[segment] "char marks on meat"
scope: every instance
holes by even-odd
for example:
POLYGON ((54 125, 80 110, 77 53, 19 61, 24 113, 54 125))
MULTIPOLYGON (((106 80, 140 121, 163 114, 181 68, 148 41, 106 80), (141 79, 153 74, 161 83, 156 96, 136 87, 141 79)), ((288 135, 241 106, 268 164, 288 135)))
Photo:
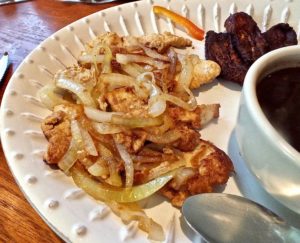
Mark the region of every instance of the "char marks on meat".
POLYGON ((220 65, 222 70, 220 76, 222 78, 241 84, 243 84, 244 78, 251 64, 261 56, 267 52, 278 48, 298 44, 297 36, 293 28, 286 24, 281 23, 274 26, 264 33, 261 32, 256 23, 249 15, 243 12, 239 12, 229 16, 226 20, 224 25, 227 32, 217 33, 213 31, 207 32, 205 40, 205 53, 206 59, 215 61, 220 65))
POLYGON ((243 81, 249 66, 242 60, 236 50, 233 46, 229 33, 217 33, 213 31, 209 31, 206 35, 205 44, 205 51, 206 59, 212 60, 218 63, 221 67, 221 76, 225 79, 233 81, 242 84, 243 81))
POLYGON ((268 45, 256 23, 251 16, 243 12, 238 12, 240 13, 233 14, 228 17, 224 25, 226 29, 227 33, 231 33, 230 37, 234 46, 238 51, 241 57, 246 63, 251 65, 254 61, 267 52, 268 45))
POLYGON ((295 32, 292 27, 285 23, 282 23, 275 25, 263 34, 264 38, 265 38, 269 45, 269 51, 277 49, 281 47, 293 45, 297 45, 297 36, 295 32))

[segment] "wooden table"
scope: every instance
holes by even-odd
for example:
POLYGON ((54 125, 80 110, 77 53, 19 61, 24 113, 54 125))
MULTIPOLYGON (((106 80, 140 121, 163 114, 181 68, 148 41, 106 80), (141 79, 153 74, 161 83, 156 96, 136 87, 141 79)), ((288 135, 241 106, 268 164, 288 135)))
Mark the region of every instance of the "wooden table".
MULTIPOLYGON (((52 0, 37 0, 27 2, 2 6, 0 8, 0 54, 8 50, 10 56, 11 64, 7 72, 0 90, 0 99, 2 99, 5 88, 11 76, 23 59, 42 41, 56 31, 68 24, 78 19, 95 12, 121 3, 121 2, 99 5, 77 4, 62 3, 52 0)), ((45 223, 29 204, 18 187, 9 169, 1 145, 0 147, 0 242, 20 242, 24 243, 29 242, 63 242, 45 223)))

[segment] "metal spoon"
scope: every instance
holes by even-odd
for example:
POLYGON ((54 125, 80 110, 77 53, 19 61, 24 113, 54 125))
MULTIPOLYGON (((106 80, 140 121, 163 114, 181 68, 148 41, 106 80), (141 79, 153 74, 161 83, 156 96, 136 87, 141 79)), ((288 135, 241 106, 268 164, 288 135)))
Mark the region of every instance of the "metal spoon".
POLYGON ((228 242, 232 243, 239 242, 253 242, 258 243, 277 242, 275 243, 284 242, 292 243, 300 242, 300 230, 291 226, 278 216, 266 208, 248 199, 234 195, 219 193, 208 193, 190 197, 183 203, 182 211, 185 219, 190 226, 209 242, 228 242))

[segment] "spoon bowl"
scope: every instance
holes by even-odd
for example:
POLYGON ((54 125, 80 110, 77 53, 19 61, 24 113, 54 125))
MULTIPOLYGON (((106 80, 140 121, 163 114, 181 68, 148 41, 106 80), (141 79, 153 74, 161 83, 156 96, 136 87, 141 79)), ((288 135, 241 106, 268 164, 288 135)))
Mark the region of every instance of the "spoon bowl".
POLYGON ((190 226, 209 242, 254 242, 258 243, 275 242, 300 242, 300 230, 297 229, 291 226, 277 215, 268 209, 248 199, 234 195, 219 193, 207 193, 193 196, 188 198, 183 204, 182 211, 185 219, 190 226))

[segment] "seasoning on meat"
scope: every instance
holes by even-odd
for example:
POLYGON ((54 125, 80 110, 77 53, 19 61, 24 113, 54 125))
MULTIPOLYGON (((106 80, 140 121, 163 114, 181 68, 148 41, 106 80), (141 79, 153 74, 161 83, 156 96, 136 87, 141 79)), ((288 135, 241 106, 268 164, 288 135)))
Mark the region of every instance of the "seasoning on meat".
MULTIPOLYGON (((131 208, 134 202, 145 198, 158 191, 165 186, 163 194, 172 200, 173 205, 180 206, 185 198, 196 193, 212 191, 214 186, 226 183, 233 168, 232 162, 225 154, 210 143, 200 139, 199 129, 203 129, 206 124, 219 117, 220 104, 197 104, 196 98, 191 90, 211 81, 220 74, 220 66, 213 61, 201 60, 197 55, 187 55, 181 59, 177 55, 175 48, 184 48, 192 45, 190 40, 167 33, 136 37, 132 36, 121 37, 114 33, 105 33, 88 43, 78 59, 78 64, 67 68, 56 73, 53 85, 40 90, 39 97, 45 106, 54 112, 42 122, 42 129, 49 143, 45 157, 45 161, 50 164, 56 164, 67 175, 71 175, 76 184, 95 198, 105 201, 114 201, 116 208, 126 205, 131 208)), ((145 215, 140 219, 142 210, 139 208, 137 220, 141 229, 149 233, 149 237, 155 240, 164 238, 150 236, 161 227, 145 215)), ((127 214, 120 216, 123 220, 127 214)))
POLYGON ((207 32, 205 40, 205 58, 217 62, 221 67, 221 71, 220 78, 238 83, 242 85, 247 71, 254 61, 269 51, 286 46, 295 45, 298 43, 296 34, 293 28, 286 24, 281 23, 272 27, 266 32, 262 34, 256 23, 248 14, 239 11, 238 13, 232 14, 225 20, 225 27, 227 32, 219 33, 212 31, 207 32))
POLYGON ((232 14, 227 18, 224 25, 226 29, 227 33, 231 33, 230 37, 233 45, 236 49, 244 62, 250 65, 257 59, 261 56, 266 53, 268 49, 268 45, 256 23, 251 16, 243 12, 237 12, 239 13, 232 14))
POLYGON ((249 66, 241 59, 238 53, 235 49, 232 43, 229 33, 217 33, 213 31, 208 31, 206 35, 205 42, 205 53, 206 59, 216 61, 221 67, 221 77, 227 80, 230 80, 237 83, 242 84, 247 71, 249 66))
POLYGON ((209 142, 204 140, 200 139, 200 142, 193 152, 187 153, 186 152, 185 157, 187 168, 193 169, 188 172, 184 171, 179 171, 175 178, 171 181, 163 188, 161 189, 161 193, 165 196, 171 200, 172 205, 177 207, 181 207, 185 199, 189 196, 201 193, 212 192, 215 187, 219 185, 222 185, 227 182, 230 175, 234 170, 232 163, 229 157, 221 150, 209 142), (177 177, 185 177, 185 180, 181 178, 180 183, 181 184, 175 183, 179 181, 177 177), (181 173, 184 175, 179 174, 181 173))
POLYGON ((264 37, 268 43, 269 47, 269 51, 277 49, 283 47, 293 45, 297 45, 298 41, 297 40, 297 36, 295 32, 292 27, 285 23, 280 23, 276 25, 275 25, 263 34, 264 37))
POLYGON ((181 37, 174 35, 169 32, 165 32, 162 34, 152 34, 138 37, 138 42, 150 48, 152 48, 156 49, 159 53, 162 53, 166 51, 169 47, 182 48, 190 47, 192 45, 192 41, 186 38, 181 37))
POLYGON ((48 148, 46 154, 45 152, 44 159, 46 163, 53 164, 57 164, 64 155, 68 149, 70 145, 71 139, 70 122, 68 118, 66 113, 62 111, 54 112, 44 120, 41 126, 43 132, 46 138, 49 142, 48 148))

